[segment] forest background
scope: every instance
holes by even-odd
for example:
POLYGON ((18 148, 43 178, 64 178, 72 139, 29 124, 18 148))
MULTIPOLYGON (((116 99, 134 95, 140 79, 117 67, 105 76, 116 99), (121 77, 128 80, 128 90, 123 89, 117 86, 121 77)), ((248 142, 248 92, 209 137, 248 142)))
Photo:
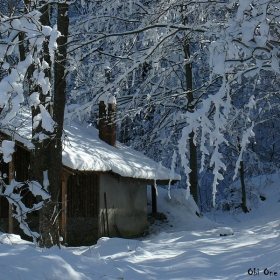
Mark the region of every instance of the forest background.
MULTIPOLYGON (((279 160, 279 86, 280 4, 274 0, 206 1, 172 0, 168 1, 122 0, 90 1, 61 1, 5 0, 0 3, 0 65, 0 84, 1 130, 8 130, 14 137, 22 124, 12 121, 24 111, 29 110, 32 116, 32 148, 30 172, 30 190, 37 196, 39 191, 43 199, 36 207, 40 207, 40 235, 33 234, 34 239, 39 238, 41 246, 49 247, 59 243, 58 224, 53 218, 57 216, 61 173, 61 158, 64 140, 63 126, 76 118, 98 127, 98 102, 101 96, 115 97, 117 102, 117 116, 118 140, 140 151, 183 177, 175 187, 184 188, 193 196, 202 212, 215 207, 227 210, 239 207, 245 212, 250 211, 250 203, 259 198, 258 190, 250 183, 250 179, 261 174, 270 174, 278 170, 279 160), (242 189, 231 183, 235 180, 240 180, 242 189)), ((19 199, 13 196, 14 187, 20 190, 20 184, 3 185, 0 193, 14 203, 19 199)), ((3 140, 2 144, 3 160, 9 162, 15 141, 3 140)))

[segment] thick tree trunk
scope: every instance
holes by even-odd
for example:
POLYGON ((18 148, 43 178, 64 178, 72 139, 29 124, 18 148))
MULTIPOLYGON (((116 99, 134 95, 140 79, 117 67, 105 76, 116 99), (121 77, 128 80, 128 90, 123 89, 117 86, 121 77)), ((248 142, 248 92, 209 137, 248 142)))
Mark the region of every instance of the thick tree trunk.
MULTIPOLYGON (((51 98, 51 92, 46 95, 40 94, 40 101, 49 112, 56 124, 53 133, 45 132, 41 125, 33 130, 33 136, 39 133, 44 133, 50 137, 40 142, 36 139, 32 139, 35 147, 31 155, 31 164, 30 169, 31 179, 36 181, 48 188, 51 197, 51 201, 45 203, 39 214, 39 231, 41 235, 40 246, 49 248, 54 245, 59 245, 59 196, 61 188, 62 170, 62 136, 66 93, 65 66, 66 60, 66 45, 68 33, 68 5, 63 3, 58 5, 57 20, 57 25, 58 29, 61 33, 61 37, 57 40, 58 48, 55 58, 54 73, 54 82, 53 90, 54 94, 53 101, 53 108, 50 108, 50 104, 47 98, 51 98), (49 182, 47 185, 46 178, 49 182)), ((41 10, 42 14, 41 21, 43 25, 50 25, 49 18, 49 5, 45 5, 41 10)), ((51 66, 51 61, 47 44, 44 44, 44 60, 51 66)), ((40 111, 38 107, 31 110, 33 119, 40 111)), ((50 78, 51 72, 51 67, 46 70, 45 75, 50 78)), ((41 90, 37 88, 33 91, 38 91, 41 90)))
MULTIPOLYGON (((55 207, 56 214, 58 210, 58 202, 62 179, 62 139, 64 116, 64 112, 66 100, 66 87, 65 70, 67 51, 67 45, 69 20, 68 15, 68 4, 62 3, 58 5, 57 27, 61 34, 57 41, 58 45, 58 50, 55 57, 54 74, 54 86, 53 119, 57 125, 55 131, 56 137, 51 141, 50 146, 50 167, 49 173, 50 187, 50 191, 52 196, 52 200, 56 202, 55 205, 50 206, 51 208, 55 207)), ((57 226, 58 228, 58 219, 56 219, 57 226)))
MULTIPOLYGON (((30 175, 30 179, 37 181, 48 190, 52 198, 52 201, 47 201, 39 213, 39 231, 41 235, 41 239, 39 241, 39 245, 43 247, 50 247, 59 243, 59 229, 57 220, 58 206, 58 196, 60 187, 54 186, 53 187, 51 179, 47 185, 48 176, 51 172, 52 167, 51 162, 51 144, 53 141, 54 134, 44 130, 41 123, 32 131, 33 140, 32 141, 35 147, 31 152, 30 175), (40 142, 38 138, 33 137, 39 134, 44 134, 49 137, 40 142)), ((51 97, 51 92, 43 94, 40 86, 35 86, 35 89, 31 83, 31 93, 36 91, 40 93, 40 101, 50 113, 50 106, 49 102, 51 97)), ((43 59, 49 64, 50 68, 44 70, 45 76, 51 80, 51 62, 47 41, 43 45, 44 54, 43 55, 43 59)), ((49 17, 49 5, 45 5, 40 10, 42 14, 41 19, 41 24, 50 26, 49 17)), ((38 106, 32 108, 32 121, 40 113, 40 109, 38 106)), ((32 74, 34 69, 30 69, 30 74, 32 74)))
POLYGON ((48 203, 41 211, 42 221, 42 228, 41 232, 42 238, 46 247, 49 247, 53 245, 59 244, 59 226, 58 213, 59 209, 58 200, 61 187, 62 171, 62 137, 64 117, 64 111, 66 100, 66 87, 65 70, 67 50, 68 27, 69 23, 68 12, 68 4, 62 3, 58 5, 57 25, 58 29, 61 33, 61 37, 59 37, 57 41, 58 45, 58 49, 55 56, 54 75, 54 89, 53 112, 53 119, 57 125, 55 129, 55 138, 50 141, 49 149, 50 151, 50 158, 49 179, 50 185, 49 189, 52 199, 52 203, 48 203), (47 226, 49 226, 54 238, 51 239, 48 234, 48 230, 47 226), (52 224, 48 224, 51 220, 52 224))

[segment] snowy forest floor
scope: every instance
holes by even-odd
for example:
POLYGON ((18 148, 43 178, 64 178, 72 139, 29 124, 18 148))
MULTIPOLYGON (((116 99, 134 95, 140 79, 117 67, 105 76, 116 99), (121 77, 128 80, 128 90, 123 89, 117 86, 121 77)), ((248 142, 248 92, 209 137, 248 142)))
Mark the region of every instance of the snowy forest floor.
POLYGON ((270 178, 271 184, 260 186, 261 192, 266 198, 253 208, 251 212, 246 214, 236 211, 235 213, 216 211, 200 218, 195 215, 196 208, 190 200, 185 200, 185 190, 171 190, 171 201, 168 197, 166 190, 158 188, 158 210, 165 213, 168 218, 168 222, 157 222, 151 227, 148 236, 138 239, 101 238, 96 245, 89 247, 65 248, 61 250, 57 248, 45 249, 36 248, 30 243, 23 240, 18 236, 0 233, 0 280, 38 280, 42 279, 57 280, 111 279, 126 280, 150 280, 221 279, 251 279, 258 275, 257 279, 275 279, 280 278, 280 190, 279 177, 275 175, 270 178), (232 228, 234 235, 220 236, 220 233, 230 233, 232 228))

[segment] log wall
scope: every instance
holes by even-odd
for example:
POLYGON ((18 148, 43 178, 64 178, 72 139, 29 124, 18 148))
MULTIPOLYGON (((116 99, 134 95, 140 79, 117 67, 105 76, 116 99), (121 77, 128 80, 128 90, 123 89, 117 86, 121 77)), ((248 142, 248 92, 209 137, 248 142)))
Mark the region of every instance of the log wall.
POLYGON ((81 245, 91 245, 97 242, 98 236, 99 191, 99 175, 95 173, 92 172, 88 173, 79 173, 74 175, 70 175, 68 179, 67 186, 67 244, 70 245, 80 246, 81 245))

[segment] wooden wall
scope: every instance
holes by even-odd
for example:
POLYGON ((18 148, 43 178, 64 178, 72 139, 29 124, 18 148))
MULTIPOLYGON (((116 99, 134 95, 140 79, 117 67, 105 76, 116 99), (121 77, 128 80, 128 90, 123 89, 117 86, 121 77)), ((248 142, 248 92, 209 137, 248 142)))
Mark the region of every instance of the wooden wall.
POLYGON ((67 232, 66 243, 73 246, 90 245, 95 244, 98 239, 98 230, 99 196, 99 175, 95 173, 91 172, 84 173, 80 173, 76 175, 70 175, 68 179, 67 186, 67 232))
MULTIPOLYGON (((2 197, 0 197, 0 218, 8 218, 9 211, 8 206, 9 204, 6 198, 2 197)), ((7 163, 3 162, 2 157, 2 155, 0 155, 0 166, 1 178, 5 173, 7 177, 4 180, 5 183, 8 184, 8 179, 9 167, 7 163)))
POLYGON ((30 152, 19 146, 16 146, 16 150, 14 154, 14 161, 15 179, 20 182, 21 182, 25 181, 29 179, 29 174, 30 156, 30 152))
MULTIPOLYGON (((19 182, 23 182, 28 180, 29 176, 30 152, 27 150, 17 145, 16 145, 14 154, 13 155, 13 160, 10 164, 10 171, 9 168, 9 163, 4 163, 1 159, 0 166, 0 171, 10 176, 10 178, 14 179, 19 182)), ((6 198, 0 196, 0 217, 3 231, 8 231, 9 203, 6 198)), ((26 207, 32 207, 35 202, 36 204, 36 199, 29 191, 27 186, 20 192, 23 197, 22 201, 26 207)), ((31 214, 28 214, 28 221, 30 226, 32 230, 37 230, 38 224, 38 211, 36 211, 31 214)), ((12 225, 9 229, 10 230, 15 233, 20 234, 26 238, 23 233, 16 221, 12 219, 11 221, 12 225)), ((5 181, 6 185, 10 182, 8 177, 5 181)))
MULTIPOLYGON (((99 174, 92 172, 78 172, 77 174, 69 176, 67 184, 67 238, 69 244, 78 245, 89 245, 97 242, 97 234, 99 207, 99 174)), ((29 179, 30 152, 19 146, 16 146, 16 150, 13 157, 13 166, 10 170, 15 170, 12 177, 19 182, 23 182, 29 179)), ((0 197, 0 230, 8 232, 9 205, 6 198, 0 197)), ((32 207, 35 202, 36 204, 36 199, 27 189, 21 193, 24 195, 23 202, 28 207, 32 207)), ((28 214, 28 221, 32 229, 32 230, 38 231, 38 211, 36 211, 31 214, 28 214)), ((9 168, 9 164, 2 162, 0 157, 0 171, 9 175, 9 168)), ((21 235, 25 238, 27 238, 19 228, 17 222, 13 222, 13 232, 21 235)), ((5 183, 9 183, 8 177, 5 183)))
MULTIPOLYGON (((14 168, 15 172, 14 177, 18 182, 23 182, 28 180, 29 178, 30 155, 30 152, 19 146, 16 146, 16 150, 14 154, 14 168)), ((23 200, 24 204, 28 207, 32 207, 35 202, 36 204, 36 198, 27 190, 23 192, 24 197, 23 200)))
POLYGON ((88 173, 80 173, 76 175, 70 175, 67 184, 67 198, 68 202, 67 204, 68 210, 67 208, 68 217, 85 217, 85 218, 89 217, 93 218, 98 216, 99 211, 98 210, 98 199, 99 195, 98 190, 98 181, 99 179, 98 174, 92 172, 88 173))

